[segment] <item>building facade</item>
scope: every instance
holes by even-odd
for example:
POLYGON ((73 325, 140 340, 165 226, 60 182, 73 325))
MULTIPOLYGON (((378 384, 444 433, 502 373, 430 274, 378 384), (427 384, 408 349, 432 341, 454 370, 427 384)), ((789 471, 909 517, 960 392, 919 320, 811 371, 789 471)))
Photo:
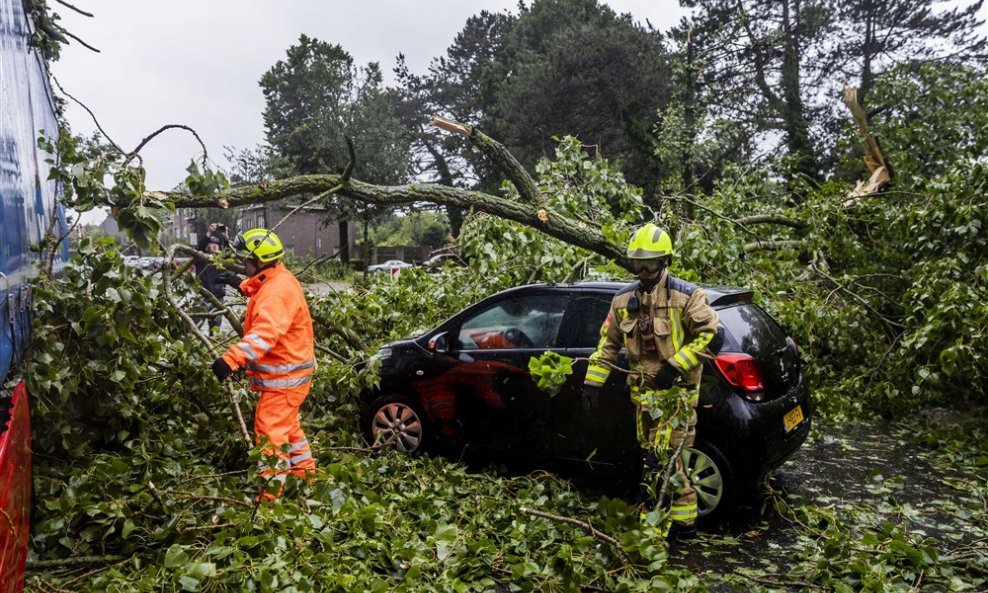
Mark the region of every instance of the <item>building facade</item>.
MULTIPOLYGON (((329 217, 327 209, 320 206, 313 206, 297 211, 276 230, 287 252, 297 256, 316 258, 336 254, 340 247, 339 224, 329 217)), ((204 211, 190 208, 180 208, 175 210, 165 230, 168 242, 179 242, 194 246, 198 243, 199 235, 213 220, 199 220, 206 215, 204 211)), ((267 228, 278 223, 292 211, 294 207, 262 204, 238 208, 235 212, 235 222, 229 232, 231 239, 238 232, 253 228, 267 228)), ((356 225, 350 221, 348 237, 351 257, 355 254, 356 225)))

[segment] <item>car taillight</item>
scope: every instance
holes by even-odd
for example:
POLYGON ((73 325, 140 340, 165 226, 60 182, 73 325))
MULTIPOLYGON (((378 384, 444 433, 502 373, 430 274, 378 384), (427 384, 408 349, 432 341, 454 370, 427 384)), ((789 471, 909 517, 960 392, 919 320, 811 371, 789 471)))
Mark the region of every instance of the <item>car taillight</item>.
POLYGON ((728 353, 719 355, 715 359, 715 364, 721 373, 730 385, 741 388, 744 392, 745 397, 753 401, 762 401, 764 397, 764 384, 758 363, 749 355, 741 353, 728 353))

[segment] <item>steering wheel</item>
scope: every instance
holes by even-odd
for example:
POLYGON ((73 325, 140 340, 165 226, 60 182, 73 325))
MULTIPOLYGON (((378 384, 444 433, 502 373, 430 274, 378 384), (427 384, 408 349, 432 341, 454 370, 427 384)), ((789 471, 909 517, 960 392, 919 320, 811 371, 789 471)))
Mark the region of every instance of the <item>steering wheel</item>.
POLYGON ((503 333, 505 339, 515 346, 525 348, 530 348, 534 347, 534 344, 530 338, 519 329, 515 328, 510 328, 503 333))

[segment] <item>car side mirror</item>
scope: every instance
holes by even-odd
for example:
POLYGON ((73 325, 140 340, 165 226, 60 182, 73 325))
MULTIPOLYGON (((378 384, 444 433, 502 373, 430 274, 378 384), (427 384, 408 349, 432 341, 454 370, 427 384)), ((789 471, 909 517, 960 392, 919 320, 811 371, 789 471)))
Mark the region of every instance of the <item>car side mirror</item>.
POLYGON ((448 332, 443 332, 438 334, 437 334, 430 339, 428 343, 428 349, 433 352, 440 353, 449 353, 450 349, 450 342, 448 332))

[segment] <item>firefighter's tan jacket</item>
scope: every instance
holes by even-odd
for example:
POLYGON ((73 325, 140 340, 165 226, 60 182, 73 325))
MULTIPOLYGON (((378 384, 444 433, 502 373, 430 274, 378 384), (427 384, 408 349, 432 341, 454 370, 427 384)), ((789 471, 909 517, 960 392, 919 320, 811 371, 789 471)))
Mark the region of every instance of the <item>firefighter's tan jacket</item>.
POLYGON ((622 347, 627 347, 627 357, 631 372, 628 377, 628 385, 654 388, 652 381, 664 362, 668 361, 682 375, 685 385, 699 386, 703 359, 713 357, 707 348, 718 334, 719 318, 715 310, 710 306, 706 295, 702 288, 668 274, 666 269, 650 293, 644 293, 638 281, 630 284, 614 296, 609 313, 601 328, 597 351, 591 355, 585 383, 594 386, 602 386, 606 381, 622 347), (643 336, 644 315, 651 317, 652 337, 643 336), (629 311, 629 303, 633 303, 633 299, 638 299, 638 311, 629 311), (654 340, 655 349, 646 344, 646 340, 654 340))

